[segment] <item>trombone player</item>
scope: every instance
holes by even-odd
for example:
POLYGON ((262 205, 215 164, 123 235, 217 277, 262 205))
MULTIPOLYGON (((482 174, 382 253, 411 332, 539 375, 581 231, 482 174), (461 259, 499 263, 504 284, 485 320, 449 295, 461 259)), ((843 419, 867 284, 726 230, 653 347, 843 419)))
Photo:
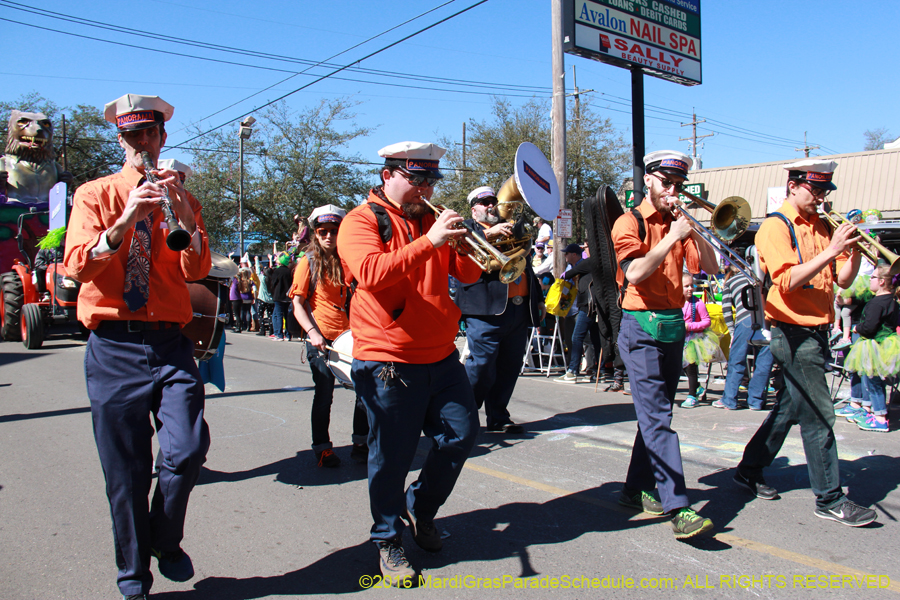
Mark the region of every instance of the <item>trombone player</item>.
POLYGON ((623 312, 618 341, 622 359, 628 372, 638 423, 630 464, 619 504, 653 514, 670 516, 676 539, 685 539, 704 534, 713 528, 712 521, 701 517, 691 509, 687 494, 677 432, 671 428, 672 408, 681 372, 685 327, 681 309, 684 303, 681 283, 683 267, 697 275, 701 268, 710 273, 718 271, 714 249, 700 233, 694 230, 686 217, 676 213, 677 190, 686 179, 693 160, 680 152, 664 150, 646 154, 644 183, 649 191, 640 206, 618 218, 611 232, 620 269, 617 275, 623 312), (651 493, 658 485, 661 503, 651 493))
MULTIPOLYGON (((518 278, 508 284, 502 282, 498 272, 483 272, 476 283, 459 285, 455 300, 463 315, 470 354, 465 363, 466 371, 474 393, 477 407, 485 406, 487 431, 508 434, 522 434, 525 428, 511 420, 508 407, 522 364, 530 330, 540 322, 543 305, 540 287, 530 262, 518 278)), ((513 224, 502 219, 498 213, 498 196, 491 187, 481 186, 471 191, 467 198, 473 218, 466 221, 476 235, 492 244, 513 234, 513 224)))
POLYGON ((828 193, 836 189, 832 179, 837 163, 829 160, 807 159, 785 166, 788 172, 787 197, 782 207, 763 222, 757 234, 756 242, 762 266, 770 273, 773 284, 768 293, 765 312, 772 325, 771 353, 783 368, 785 385, 776 398, 775 406, 747 445, 734 478, 735 482, 761 499, 775 500, 778 492, 766 484, 762 472, 776 457, 791 427, 799 423, 807 462, 811 487, 816 497, 815 516, 855 527, 863 526, 875 521, 876 512, 847 500, 841 487, 836 439, 833 430, 835 415, 825 375, 825 364, 828 353, 828 336, 833 316, 833 282, 846 289, 856 276, 860 265, 859 237, 856 227, 846 222, 839 225, 831 233, 817 211, 828 193))

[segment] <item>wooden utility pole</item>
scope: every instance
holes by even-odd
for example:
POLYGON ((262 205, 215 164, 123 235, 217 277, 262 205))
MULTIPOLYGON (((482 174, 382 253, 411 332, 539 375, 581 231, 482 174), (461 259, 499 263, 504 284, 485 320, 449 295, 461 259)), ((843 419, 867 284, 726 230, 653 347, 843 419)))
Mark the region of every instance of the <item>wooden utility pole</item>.
POLYGON ((804 148, 795 148, 795 151, 804 151, 806 159, 807 157, 808 159, 810 150, 817 149, 821 148, 818 145, 814 146, 809 146, 807 142, 807 133, 805 130, 804 135, 804 148))
MULTIPOLYGON (((560 209, 567 207, 566 194, 566 124, 565 101, 565 70, 563 44, 562 0, 552 0, 551 4, 552 42, 552 88, 553 92, 551 141, 552 147, 552 166, 557 179, 560 195, 560 209)), ((554 244, 553 253, 554 275, 558 276, 564 268, 564 259, 557 227, 554 222, 554 244)))
POLYGON ((574 96, 575 100, 574 114, 575 146, 574 158, 575 162, 573 170, 575 180, 574 237, 578 240, 579 234, 583 234, 583 181, 582 172, 584 147, 582 119, 580 107, 580 95, 595 91, 592 89, 578 90, 575 66, 573 64, 573 82, 574 92, 568 95, 574 96))
POLYGON ((682 123, 681 126, 692 126, 692 136, 688 138, 679 138, 679 141, 691 141, 691 150, 693 162, 693 168, 697 170, 702 168, 702 163, 697 151, 697 140, 707 137, 712 137, 714 133, 698 136, 697 133, 697 125, 707 121, 705 120, 697 120, 696 112, 692 112, 692 122, 688 123, 682 123))

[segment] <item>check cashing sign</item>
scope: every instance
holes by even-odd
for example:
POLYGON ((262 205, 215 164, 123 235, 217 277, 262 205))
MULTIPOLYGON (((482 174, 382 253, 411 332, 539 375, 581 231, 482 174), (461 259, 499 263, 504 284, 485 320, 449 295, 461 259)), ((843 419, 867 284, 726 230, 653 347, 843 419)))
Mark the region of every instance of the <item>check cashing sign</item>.
POLYGON ((639 66, 645 73, 686 85, 696 85, 702 82, 701 51, 700 0, 564 0, 564 48, 566 52, 630 69, 639 66))

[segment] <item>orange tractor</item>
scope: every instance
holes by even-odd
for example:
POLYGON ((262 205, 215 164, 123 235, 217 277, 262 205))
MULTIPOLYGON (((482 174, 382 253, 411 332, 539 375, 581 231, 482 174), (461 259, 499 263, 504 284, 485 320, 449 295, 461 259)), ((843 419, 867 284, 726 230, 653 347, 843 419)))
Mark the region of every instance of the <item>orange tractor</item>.
POLYGON ((12 271, 0 274, 0 336, 7 341, 22 341, 27 349, 36 349, 41 347, 51 328, 66 324, 76 325, 83 334, 84 328, 77 322, 76 313, 77 299, 81 284, 68 276, 63 263, 63 250, 61 246, 40 250, 40 257, 35 240, 26 238, 25 220, 45 216, 47 212, 30 212, 19 215, 17 241, 24 261, 15 258, 12 271), (35 279, 43 275, 43 285, 35 279))

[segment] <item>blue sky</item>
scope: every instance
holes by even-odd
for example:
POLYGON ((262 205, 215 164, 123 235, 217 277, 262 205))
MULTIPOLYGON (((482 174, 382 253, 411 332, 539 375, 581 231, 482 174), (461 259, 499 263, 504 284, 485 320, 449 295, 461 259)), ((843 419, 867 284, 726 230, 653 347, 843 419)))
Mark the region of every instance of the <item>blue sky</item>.
MULTIPOLYGON (((833 2, 706 0, 702 5, 703 85, 688 87, 645 76, 646 150, 673 148, 686 151, 691 111, 709 121, 699 126, 698 134, 715 133, 700 150, 706 168, 799 158, 805 131, 816 155, 861 151, 864 130, 885 127, 896 137, 900 132, 895 119, 899 84, 893 63, 900 4, 893 1, 833 2)), ((491 93, 506 97, 514 104, 524 103, 534 92, 549 98, 551 83, 551 2, 491 0, 368 59, 357 66, 393 73, 377 75, 345 71, 288 97, 289 107, 298 111, 325 98, 351 97, 359 102, 356 123, 374 129, 372 135, 355 143, 352 150, 377 161, 377 149, 400 140, 432 141, 441 134, 460 138, 463 121, 490 119, 491 93), (494 84, 494 88, 399 79, 399 73, 494 84)), ((0 76, 5 101, 34 90, 62 105, 87 104, 99 107, 125 93, 158 94, 177 108, 168 129, 170 146, 188 139, 187 126, 213 127, 227 122, 236 139, 236 120, 255 107, 312 81, 309 74, 298 76, 215 116, 210 115, 287 77, 290 73, 163 54, 154 49, 288 71, 306 68, 295 63, 225 53, 48 18, 12 8, 25 6, 0 0, 0 26, 7 55, 0 76), (30 27, 21 23, 134 45, 130 48, 30 27)), ((447 0, 265 1, 145 0, 139 4, 96 0, 86 1, 34 0, 29 7, 123 28, 310 61, 322 61, 447 0)), ((630 141, 630 74, 625 70, 566 54, 567 88, 571 91, 574 66, 580 89, 590 89, 595 110, 609 118, 630 141)), ((475 4, 477 0, 457 0, 332 60, 347 65, 424 27, 475 4)), ((166 155, 184 160, 190 157, 176 152, 166 155)))

